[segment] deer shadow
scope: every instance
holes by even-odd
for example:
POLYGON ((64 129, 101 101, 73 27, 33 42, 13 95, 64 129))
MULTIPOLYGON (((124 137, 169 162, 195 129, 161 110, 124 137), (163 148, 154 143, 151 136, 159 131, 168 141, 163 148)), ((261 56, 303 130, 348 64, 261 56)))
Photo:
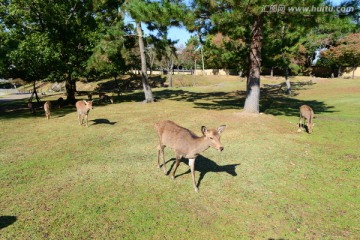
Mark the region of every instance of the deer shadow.
MULTIPOLYGON (((239 164, 234 164, 224 165, 220 166, 215 162, 201 155, 200 155, 196 158, 195 165, 195 171, 201 172, 199 178, 197 182, 197 187, 199 188, 203 179, 207 173, 212 172, 217 173, 224 172, 234 177, 237 176, 236 170, 236 166, 241 165, 239 164)), ((175 158, 172 158, 165 163, 165 164, 171 161, 173 161, 173 162, 167 173, 168 176, 171 172, 175 164, 175 158)), ((190 169, 185 172, 177 175, 174 177, 177 178, 183 175, 192 173, 190 169)), ((183 158, 179 161, 188 165, 189 163, 188 159, 183 158)))
POLYGON ((9 226, 10 225, 11 225, 15 222, 17 221, 17 217, 15 216, 0 216, 0 229, 2 229, 9 226))
POLYGON ((113 125, 117 123, 118 122, 111 122, 107 119, 93 119, 95 120, 91 120, 89 121, 94 122, 92 125, 104 124, 113 125))

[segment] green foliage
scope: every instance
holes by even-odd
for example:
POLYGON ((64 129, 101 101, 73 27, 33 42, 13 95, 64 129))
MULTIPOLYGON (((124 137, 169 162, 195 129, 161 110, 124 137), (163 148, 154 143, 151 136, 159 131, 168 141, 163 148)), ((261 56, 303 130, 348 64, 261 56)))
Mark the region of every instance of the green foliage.
POLYGON ((8 2, 6 8, 2 8, 1 14, 3 17, 2 25, 8 31, 5 31, 9 38, 16 42, 16 46, 8 51, 6 55, 13 68, 13 77, 21 77, 25 79, 50 79, 55 80, 62 79, 66 76, 70 77, 83 75, 86 67, 86 63, 92 53, 93 49, 100 40, 109 25, 113 24, 117 17, 117 9, 121 2, 113 1, 88 1, 84 2, 70 1, 53 3, 53 1, 30 1, 20 0, 13 2, 8 2))
POLYGON ((328 64, 346 67, 350 67, 354 68, 353 70, 360 65, 360 33, 356 33, 354 34, 350 34, 338 40, 335 46, 330 47, 330 49, 326 50, 321 53, 321 64, 328 64))
POLYGON ((206 68, 212 68, 223 69, 221 68, 230 69, 238 69, 242 68, 246 65, 247 59, 245 56, 247 52, 246 49, 246 44, 241 40, 235 40, 228 37, 220 33, 213 35, 208 35, 204 46, 204 57, 206 60, 206 68))
POLYGON ((99 77, 103 77, 111 75, 116 76, 119 74, 124 73, 128 68, 126 61, 123 56, 125 50, 124 48, 126 39, 123 31, 124 27, 122 21, 109 27, 103 35, 99 37, 98 44, 94 47, 92 56, 87 60, 86 69, 88 74, 95 75, 99 77))
POLYGON ((21 41, 16 49, 10 52, 8 56, 10 60, 14 65, 14 68, 9 70, 15 75, 25 80, 31 81, 41 79, 46 79, 50 74, 53 70, 54 66, 59 66, 60 62, 59 61, 60 58, 59 53, 53 45, 49 38, 46 34, 36 33, 30 35, 26 35, 24 41, 21 41))

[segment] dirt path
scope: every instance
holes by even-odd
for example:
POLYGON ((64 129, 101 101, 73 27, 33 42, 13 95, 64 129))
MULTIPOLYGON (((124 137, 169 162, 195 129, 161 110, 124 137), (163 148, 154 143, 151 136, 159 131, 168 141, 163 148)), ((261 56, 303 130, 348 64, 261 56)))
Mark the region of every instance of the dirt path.
POLYGON ((28 93, 24 94, 13 94, 5 95, 1 96, 0 94, 0 103, 16 100, 28 98, 31 96, 31 93, 28 93))

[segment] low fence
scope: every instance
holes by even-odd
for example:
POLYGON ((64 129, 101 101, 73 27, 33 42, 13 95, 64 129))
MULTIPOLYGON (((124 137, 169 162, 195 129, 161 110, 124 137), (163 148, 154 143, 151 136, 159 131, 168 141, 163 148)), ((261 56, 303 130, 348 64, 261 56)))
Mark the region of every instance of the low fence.
POLYGON ((27 90, 11 89, 0 89, 0 93, 7 94, 19 94, 32 93, 32 90, 27 90))
MULTIPOLYGON (((195 72, 195 75, 218 75, 222 76, 229 75, 238 75, 238 72, 232 69, 204 69, 204 71, 200 69, 194 70, 174 69, 173 71, 173 75, 193 75, 195 72)), ((148 69, 147 73, 148 75, 152 74, 153 75, 158 75, 167 74, 167 70, 157 70, 149 71, 148 69)), ((130 70, 129 72, 133 74, 137 74, 140 75, 140 71, 138 70, 130 70)))

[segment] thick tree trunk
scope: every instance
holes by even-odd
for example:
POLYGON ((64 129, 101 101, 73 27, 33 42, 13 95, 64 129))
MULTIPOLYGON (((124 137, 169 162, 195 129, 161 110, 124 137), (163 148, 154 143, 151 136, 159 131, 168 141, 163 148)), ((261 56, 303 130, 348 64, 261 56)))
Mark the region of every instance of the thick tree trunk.
POLYGON ((244 112, 251 113, 259 113, 260 88, 260 76, 261 58, 262 36, 262 23, 260 18, 256 19, 253 25, 252 32, 250 48, 250 56, 249 71, 247 81, 247 94, 244 106, 244 112))
POLYGON ((136 22, 136 28, 139 41, 139 46, 141 62, 141 68, 142 82, 145 98, 144 102, 149 103, 154 102, 154 100, 151 88, 148 81, 147 71, 146 60, 144 44, 141 26, 141 24, 140 22, 136 22))
POLYGON ((76 90, 76 82, 72 77, 70 73, 68 77, 66 80, 66 81, 65 85, 67 98, 66 101, 69 104, 75 104, 76 100, 75 96, 76 90))

